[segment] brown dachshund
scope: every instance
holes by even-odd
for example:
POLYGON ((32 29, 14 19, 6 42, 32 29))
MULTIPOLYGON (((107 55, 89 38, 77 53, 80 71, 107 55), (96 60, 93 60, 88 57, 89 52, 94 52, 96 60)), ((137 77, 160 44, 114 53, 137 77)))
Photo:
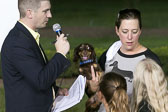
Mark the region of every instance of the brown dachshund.
POLYGON ((98 72, 98 74, 101 78, 102 72, 102 71, 99 65, 96 60, 96 54, 94 50, 93 46, 87 43, 83 43, 81 44, 74 49, 74 56, 73 61, 76 62, 80 61, 79 66, 79 73, 84 76, 86 76, 87 80, 91 80, 92 79, 91 70, 91 65, 93 65, 95 72, 98 72))
POLYGON ((95 94, 87 100, 85 105, 86 109, 85 107, 85 112, 97 112, 99 109, 102 102, 100 101, 97 94, 95 94))
MULTIPOLYGON (((86 81, 86 87, 85 91, 88 97, 88 99, 86 103, 86 108, 85 112, 96 112, 99 108, 101 103, 98 99, 96 94, 95 94, 97 90, 95 91, 91 91, 90 86, 89 80, 93 79, 92 78, 91 70, 91 66, 92 64, 94 69, 98 74, 98 79, 99 81, 103 74, 103 72, 98 63, 97 62, 96 58, 96 54, 94 50, 93 46, 87 43, 83 43, 81 44, 74 49, 74 56, 73 61, 77 63, 78 62, 80 61, 79 66, 79 73, 84 76, 85 76, 87 80, 86 81)), ((97 87, 96 85, 95 87, 97 87)))

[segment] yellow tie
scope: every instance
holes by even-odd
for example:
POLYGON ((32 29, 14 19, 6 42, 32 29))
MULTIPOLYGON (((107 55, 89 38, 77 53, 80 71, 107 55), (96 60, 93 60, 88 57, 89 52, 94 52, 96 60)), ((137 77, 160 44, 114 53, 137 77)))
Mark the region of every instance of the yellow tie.
POLYGON ((39 45, 39 41, 40 35, 37 31, 36 33, 36 38, 35 38, 38 45, 39 45))
POLYGON ((46 63, 46 60, 43 52, 41 48, 39 43, 40 39, 40 34, 37 32, 36 31, 37 35, 35 39, 39 47, 45 61, 46 63))

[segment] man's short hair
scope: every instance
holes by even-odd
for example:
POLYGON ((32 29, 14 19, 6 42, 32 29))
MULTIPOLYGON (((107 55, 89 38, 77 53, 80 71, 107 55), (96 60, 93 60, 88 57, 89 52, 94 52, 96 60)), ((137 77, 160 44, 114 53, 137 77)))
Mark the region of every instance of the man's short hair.
POLYGON ((18 8, 20 13, 20 17, 22 18, 26 16, 26 10, 28 9, 37 10, 39 7, 40 9, 41 1, 51 1, 49 0, 18 0, 18 8))

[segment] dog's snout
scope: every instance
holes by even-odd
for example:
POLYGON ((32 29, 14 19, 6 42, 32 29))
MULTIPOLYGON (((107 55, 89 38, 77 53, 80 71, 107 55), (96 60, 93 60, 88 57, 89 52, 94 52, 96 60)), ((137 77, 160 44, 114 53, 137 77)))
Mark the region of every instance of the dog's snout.
POLYGON ((83 50, 82 53, 86 55, 87 54, 87 50, 83 50))

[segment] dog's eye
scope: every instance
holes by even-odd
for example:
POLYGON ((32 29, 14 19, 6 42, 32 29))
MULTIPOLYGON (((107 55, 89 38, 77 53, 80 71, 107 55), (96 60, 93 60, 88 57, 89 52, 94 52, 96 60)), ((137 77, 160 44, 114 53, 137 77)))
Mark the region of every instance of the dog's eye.
POLYGON ((83 48, 83 46, 82 46, 78 49, 82 50, 83 48))

